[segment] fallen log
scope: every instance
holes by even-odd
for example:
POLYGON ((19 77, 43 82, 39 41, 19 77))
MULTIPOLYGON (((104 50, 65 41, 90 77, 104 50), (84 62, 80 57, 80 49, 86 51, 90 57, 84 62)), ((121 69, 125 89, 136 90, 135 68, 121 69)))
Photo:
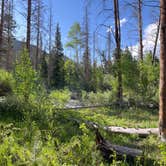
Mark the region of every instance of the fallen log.
POLYGON ((96 140, 97 148, 100 150, 103 157, 106 161, 110 162, 114 159, 113 155, 116 154, 116 158, 117 160, 121 160, 126 159, 129 163, 134 162, 137 157, 143 158, 141 157, 143 157, 143 153, 142 151, 138 149, 132 148, 116 145, 111 144, 111 143, 103 138, 98 130, 96 130, 96 140))
POLYGON ((136 134, 140 136, 141 137, 146 137, 151 134, 154 135, 158 135, 159 133, 159 132, 158 128, 143 128, 145 129, 137 128, 139 129, 135 128, 127 128, 121 127, 111 126, 107 126, 103 128, 105 131, 113 133, 128 134, 136 134))

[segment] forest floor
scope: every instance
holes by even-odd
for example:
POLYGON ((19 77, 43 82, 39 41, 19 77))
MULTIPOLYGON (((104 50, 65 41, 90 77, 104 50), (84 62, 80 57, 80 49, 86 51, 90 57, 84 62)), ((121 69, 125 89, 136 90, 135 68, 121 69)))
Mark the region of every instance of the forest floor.
MULTIPOLYGON (((77 130, 76 123, 71 124, 73 120, 80 122, 80 124, 88 121, 93 122, 99 125, 100 127, 99 131, 101 132, 102 136, 113 144, 126 146, 127 147, 136 148, 142 150, 145 155, 150 158, 156 160, 160 159, 160 147, 159 149, 160 142, 158 136, 150 135, 146 138, 142 138, 137 135, 132 134, 132 135, 109 133, 103 130, 102 131, 102 127, 109 126, 113 126, 135 128, 158 128, 158 110, 146 109, 141 109, 133 107, 127 109, 108 108, 97 108, 70 110, 55 110, 55 121, 59 126, 58 130, 60 129, 63 133, 59 139, 61 139, 66 136, 70 138, 76 134, 79 134, 74 130, 77 130)), ((6 125, 10 123, 13 123, 15 127, 24 128, 28 125, 23 122, 19 122, 12 119, 7 119, 3 117, 0 117, 0 124, 6 125)))
POLYGON ((93 108, 89 109, 83 109, 75 111, 76 110, 65 110, 64 113, 68 118, 72 120, 74 118, 81 120, 82 122, 87 121, 93 122, 99 125, 103 136, 112 143, 115 144, 126 146, 128 147, 141 149, 147 156, 154 159, 159 158, 160 158, 159 153, 159 140, 158 136, 154 135, 150 135, 146 138, 142 138, 137 135, 131 134, 133 135, 127 135, 115 133, 106 133, 108 132, 102 130, 101 128, 105 127, 106 126, 112 126, 135 128, 157 128, 158 126, 158 110, 142 109, 135 108, 123 109, 122 110, 114 108, 93 108))

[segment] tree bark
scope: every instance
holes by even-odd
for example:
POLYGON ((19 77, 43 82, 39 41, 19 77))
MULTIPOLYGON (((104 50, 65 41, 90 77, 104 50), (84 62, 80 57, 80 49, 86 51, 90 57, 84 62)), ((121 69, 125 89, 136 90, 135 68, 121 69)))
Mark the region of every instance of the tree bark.
POLYGON ((116 60, 118 64, 118 86, 117 99, 119 102, 121 104, 123 100, 123 96, 122 81, 121 65, 121 39, 120 24, 119 9, 119 2, 118 0, 114 0, 114 12, 115 28, 115 33, 116 49, 116 60))
POLYGON ((35 69, 37 70, 38 69, 38 65, 39 53, 39 45, 40 35, 41 21, 41 5, 40 1, 42 0, 38 0, 37 3, 37 29, 36 44, 36 49, 35 64, 35 69))
POLYGON ((28 0, 28 4, 27 15, 27 30, 26 43, 26 47, 29 53, 30 56, 30 47, 31 33, 31 8, 32 4, 31 0, 28 0))
POLYGON ((5 4, 4 0, 2 0, 1 5, 1 18, 0 31, 0 49, 2 49, 3 33, 4 21, 4 2, 5 4))
POLYGON ((155 41, 155 43, 152 56, 152 66, 155 62, 155 57, 157 45, 158 40, 159 36, 160 28, 160 15, 159 18, 157 29, 155 41))
POLYGON ((142 28, 142 0, 138 0, 138 23, 139 37, 139 52, 140 60, 144 61, 143 60, 143 44, 142 40, 143 42, 142 28))
POLYGON ((159 87, 160 93, 160 98, 159 119, 159 128, 161 139, 161 140, 166 142, 166 1, 164 0, 160 0, 160 12, 161 20, 160 37, 160 89, 159 87))

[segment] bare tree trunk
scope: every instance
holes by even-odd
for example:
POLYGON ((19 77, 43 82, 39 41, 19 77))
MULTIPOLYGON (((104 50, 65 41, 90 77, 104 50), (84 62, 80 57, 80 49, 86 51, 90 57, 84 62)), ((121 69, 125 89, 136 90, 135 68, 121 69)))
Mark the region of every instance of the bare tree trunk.
POLYGON ((156 35, 154 48, 152 56, 152 64, 156 63, 155 62, 155 57, 157 45, 158 40, 159 36, 160 28, 160 15, 159 18, 157 29, 156 35))
POLYGON ((26 1, 28 2, 27 18, 27 30, 26 43, 26 47, 29 53, 30 56, 30 47, 31 33, 31 10, 32 4, 31 0, 26 1))
POLYGON ((4 8, 5 4, 4 0, 2 0, 1 5, 1 18, 0 31, 0 51, 2 48, 3 34, 4 20, 4 8))
POLYGON ((139 37, 139 52, 140 60, 144 61, 143 60, 143 42, 142 27, 142 0, 138 0, 138 23, 139 37))
POLYGON ((160 0, 160 12, 161 20, 160 37, 160 101, 159 118, 159 128, 161 139, 161 140, 166 142, 166 1, 164 0, 160 0))
POLYGON ((49 20, 49 53, 51 53, 52 39, 52 7, 50 7, 50 11, 49 20))
POLYGON ((119 9, 119 2, 118 0, 114 0, 114 11, 115 27, 115 32, 116 48, 116 60, 118 64, 118 86, 117 99, 121 105, 123 98, 122 82, 121 64, 121 43, 120 24, 119 9))
POLYGON ((36 44, 36 49, 35 64, 35 69, 37 70, 38 69, 38 65, 39 53, 39 45, 40 35, 41 21, 40 23, 41 19, 41 6, 40 1, 42 0, 37 0, 37 29, 36 44))
POLYGON ((52 70, 52 64, 51 66, 52 63, 51 62, 52 58, 51 57, 52 43, 52 8, 50 3, 50 7, 49 20, 49 61, 48 65, 49 63, 48 70, 48 87, 50 87, 51 82, 50 81, 52 70))
POLYGON ((6 62, 6 68, 7 70, 11 70, 12 68, 12 59, 13 61, 12 47, 13 33, 12 35, 13 29, 13 0, 9 0, 11 1, 8 1, 7 7, 6 11, 7 9, 7 13, 10 17, 7 21, 7 47, 6 62))
POLYGON ((89 89, 90 75, 90 69, 91 65, 90 58, 89 43, 89 27, 88 12, 88 8, 86 5, 85 12, 85 30, 84 35, 85 39, 84 43, 85 47, 84 54, 84 68, 85 80, 87 88, 89 89))

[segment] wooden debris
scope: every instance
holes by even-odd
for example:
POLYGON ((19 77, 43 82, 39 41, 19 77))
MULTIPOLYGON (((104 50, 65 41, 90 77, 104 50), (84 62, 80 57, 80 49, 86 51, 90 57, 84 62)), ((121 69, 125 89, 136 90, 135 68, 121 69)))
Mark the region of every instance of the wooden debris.
POLYGON ((116 145, 111 144, 111 143, 103 138, 98 130, 96 130, 96 141, 97 147, 101 152, 104 158, 105 159, 110 162, 112 162, 113 158, 113 154, 117 153, 116 154, 116 159, 121 160, 125 158, 125 156, 127 160, 131 162, 131 161, 134 162, 135 158, 138 157, 142 158, 143 154, 144 153, 140 150, 133 148, 126 147, 122 146, 116 145))
POLYGON ((105 130, 112 133, 128 134, 138 134, 140 136, 145 137, 151 134, 156 135, 158 135, 159 131, 158 128, 143 128, 145 129, 137 128, 139 129, 135 128, 126 128, 122 127, 110 126, 106 126, 108 127, 104 127, 104 131, 105 130))

